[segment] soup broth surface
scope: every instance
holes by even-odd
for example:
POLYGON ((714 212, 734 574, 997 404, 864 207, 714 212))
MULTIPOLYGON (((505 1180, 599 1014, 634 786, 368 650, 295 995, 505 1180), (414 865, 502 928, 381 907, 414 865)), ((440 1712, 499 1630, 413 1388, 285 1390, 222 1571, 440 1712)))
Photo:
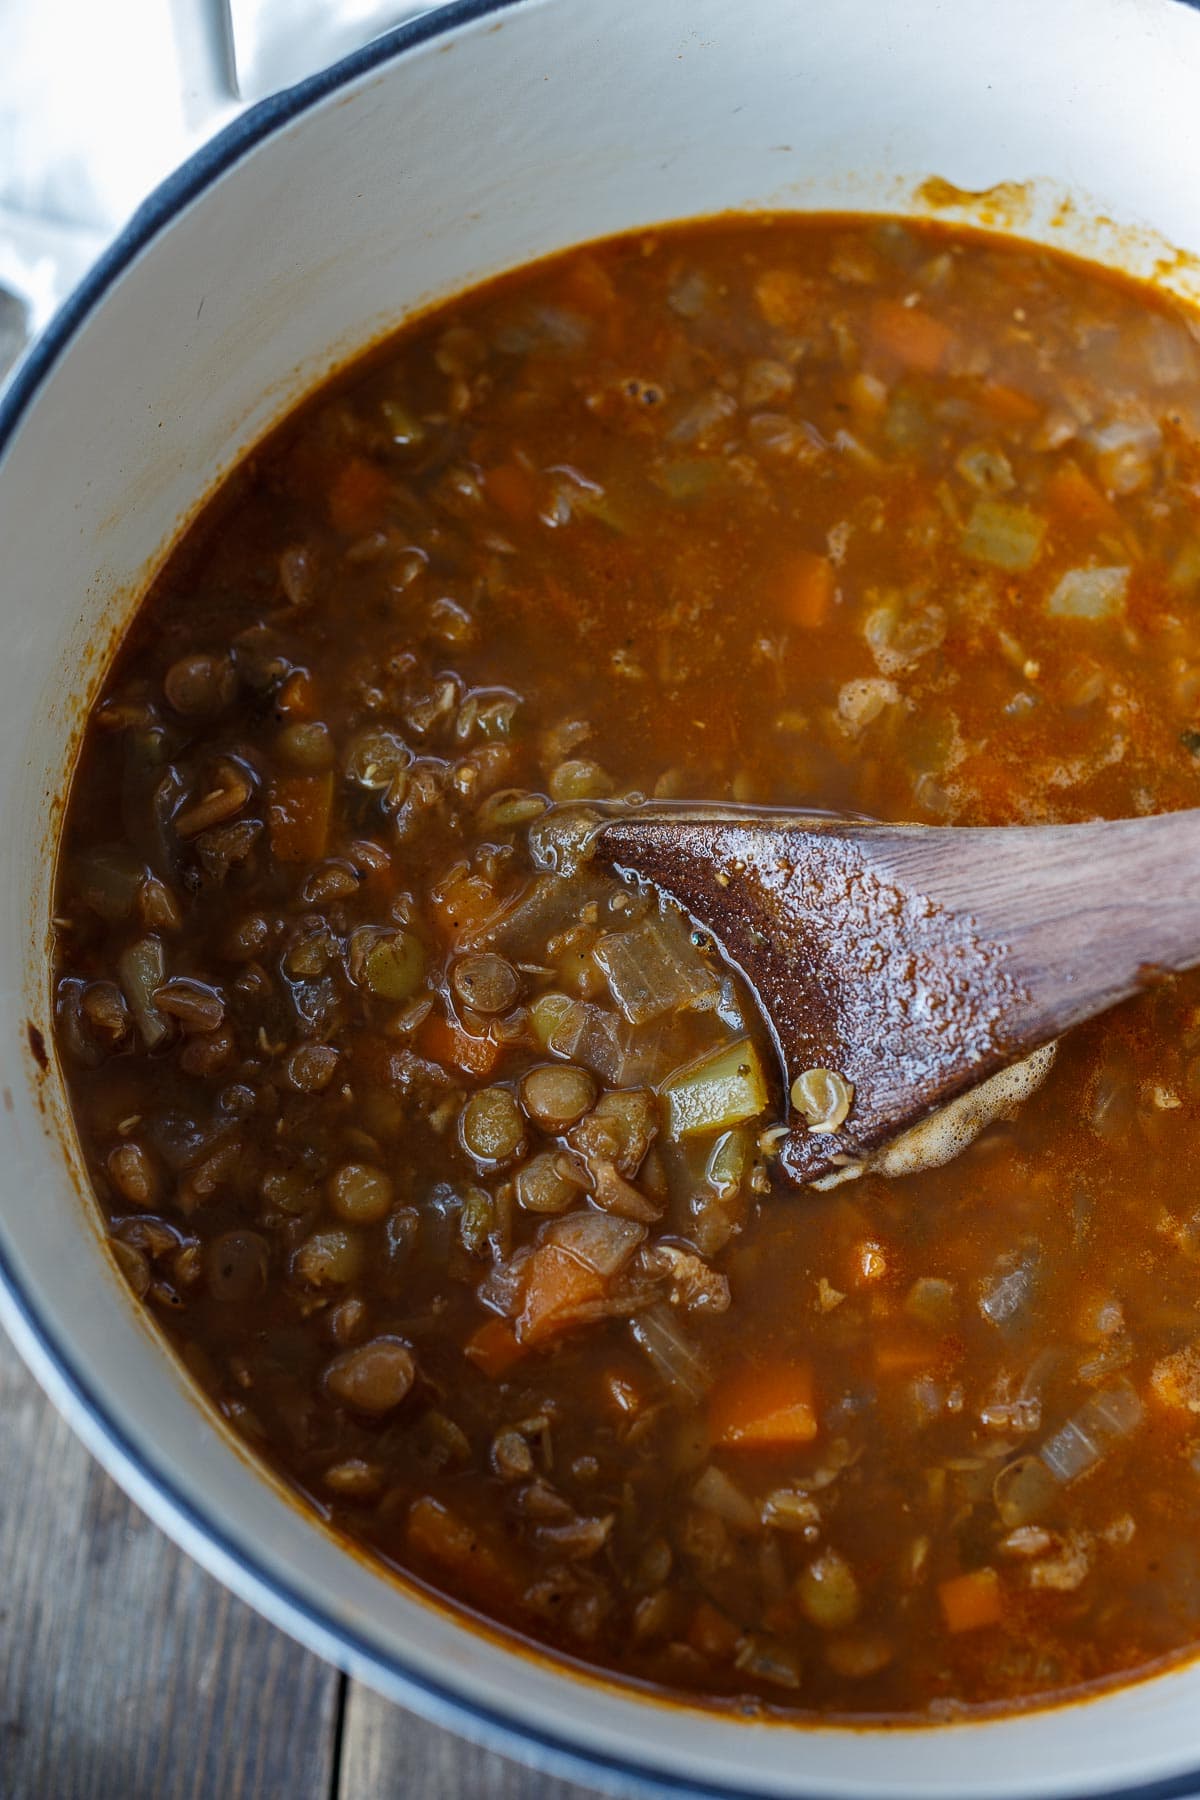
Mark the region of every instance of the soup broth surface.
POLYGON ((312 401, 247 461, 197 523, 136 616, 90 719, 67 810, 57 891, 57 1041, 95 1191, 128 1283, 225 1418, 326 1519, 383 1560, 489 1619, 580 1661, 713 1704, 802 1715, 913 1718, 1050 1697, 1195 1650, 1200 1626, 1200 982, 1178 977, 1068 1037, 1040 1091, 941 1169, 797 1192, 774 1172, 773 1145, 794 1114, 755 1004, 696 923, 590 864, 551 869, 571 817, 547 807, 637 796, 828 808, 947 825, 1080 820, 1179 809, 1200 802, 1200 354, 1194 317, 1152 291, 1036 247, 891 219, 766 218, 681 227, 580 249, 468 294, 419 319, 312 401))

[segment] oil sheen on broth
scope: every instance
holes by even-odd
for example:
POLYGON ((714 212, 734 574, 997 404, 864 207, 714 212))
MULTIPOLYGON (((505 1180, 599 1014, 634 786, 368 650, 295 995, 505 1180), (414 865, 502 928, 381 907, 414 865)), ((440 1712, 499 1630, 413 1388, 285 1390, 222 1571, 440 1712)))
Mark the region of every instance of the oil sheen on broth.
POLYGON ((227 483, 147 598, 108 676, 72 783, 57 886, 57 1039, 96 1193, 127 1280, 226 1419, 343 1532, 462 1605, 580 1660, 714 1704, 820 1716, 932 1716, 1047 1697, 1191 1651, 1200 1639, 1200 984, 1175 978, 1064 1041, 1044 1086, 942 1168, 798 1193, 773 1180, 772 1148, 787 1102, 752 1003, 691 923, 591 868, 560 878, 536 868, 528 834, 550 803, 641 795, 815 806, 925 822, 1007 824, 1174 810, 1200 799, 1200 358, 1193 318, 1153 292, 1031 246, 889 220, 769 218, 686 227, 585 248, 470 294, 416 322, 310 403, 227 483))

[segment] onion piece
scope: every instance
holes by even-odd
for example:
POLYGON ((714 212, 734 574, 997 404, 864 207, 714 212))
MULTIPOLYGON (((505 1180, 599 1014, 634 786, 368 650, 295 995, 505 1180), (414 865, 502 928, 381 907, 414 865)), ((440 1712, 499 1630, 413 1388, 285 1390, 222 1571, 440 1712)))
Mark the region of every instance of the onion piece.
POLYGON ((1162 433, 1152 419, 1119 419, 1086 434, 1095 454, 1095 468, 1102 486, 1119 495, 1128 495, 1146 487, 1152 478, 1154 462, 1162 447, 1162 433))
POLYGON ((1035 1244, 1027 1245, 1018 1259, 1008 1254, 1001 1258, 992 1277, 980 1293, 978 1310, 993 1324, 999 1327, 1011 1326, 1026 1311, 1033 1294, 1040 1261, 1040 1248, 1035 1244))
POLYGON ((165 955, 161 940, 152 935, 134 942, 118 958, 117 970, 119 982, 147 1049, 153 1050, 167 1037, 169 1029, 166 1018, 154 1004, 153 996, 166 980, 165 955))
POLYGON ((615 1015, 589 1003, 569 1001, 553 1024, 547 1039, 547 1047, 555 1054, 587 1066, 607 1083, 618 1085, 623 1083, 629 1058, 619 1018, 615 1015))
POLYGON ((596 944, 593 955, 605 973, 611 994, 628 1022, 640 1026, 666 1013, 717 997, 718 983, 698 954, 681 955, 678 945, 672 943, 666 917, 651 918, 629 930, 605 935, 596 944))
POLYGON ((699 1404, 711 1384, 711 1377, 694 1344, 665 1304, 656 1304, 630 1319, 630 1330, 635 1340, 670 1388, 693 1404, 699 1404))
POLYGON ((710 1054, 673 1075, 661 1090, 667 1111, 667 1132, 674 1138, 722 1131, 757 1117, 768 1105, 769 1096, 766 1077, 753 1041, 744 1039, 710 1054))
POLYGON ((1040 1450, 1040 1458, 1060 1485, 1068 1485, 1099 1464, 1115 1445, 1138 1428, 1144 1415, 1141 1401, 1130 1380, 1122 1377, 1092 1396, 1040 1450))
POLYGON ((140 886, 148 873, 145 864, 121 845, 104 845, 85 851, 77 858, 74 877, 85 903, 107 923, 117 923, 131 913, 140 886))
POLYGON ((556 1220, 542 1231, 541 1241, 553 1243, 604 1279, 609 1279, 623 1268, 646 1237, 645 1225, 612 1214, 589 1210, 577 1212, 556 1220))
POLYGON ((1130 570, 1124 566, 1073 568, 1063 575, 1046 601, 1045 611, 1051 616, 1097 620, 1119 616, 1124 610, 1130 570))

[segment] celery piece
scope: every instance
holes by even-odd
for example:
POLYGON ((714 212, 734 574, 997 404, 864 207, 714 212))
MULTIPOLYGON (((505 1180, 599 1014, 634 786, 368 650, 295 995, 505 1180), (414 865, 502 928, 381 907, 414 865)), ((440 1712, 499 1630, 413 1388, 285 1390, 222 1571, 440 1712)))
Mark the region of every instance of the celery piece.
POLYGON ((749 1039, 742 1039, 705 1057, 674 1074, 660 1090, 667 1112, 666 1127, 668 1135, 675 1139, 727 1130, 760 1114, 768 1104, 767 1082, 756 1047, 749 1039))
POLYGON ((974 505, 961 539, 962 552, 969 558, 1007 571, 1018 572, 1028 570, 1037 559, 1046 530, 1046 521, 1026 508, 991 499, 981 499, 974 505))

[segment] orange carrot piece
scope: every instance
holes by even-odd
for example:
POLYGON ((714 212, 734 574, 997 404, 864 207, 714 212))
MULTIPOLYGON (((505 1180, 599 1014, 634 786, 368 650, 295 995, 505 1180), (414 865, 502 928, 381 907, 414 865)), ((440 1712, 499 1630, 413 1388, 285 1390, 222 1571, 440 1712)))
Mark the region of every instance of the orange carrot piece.
POLYGON ((947 1632, 959 1634, 999 1624, 1004 1614, 1004 1598, 999 1579, 994 1569, 986 1566, 941 1582, 938 1587, 938 1596, 947 1632))
POLYGON ((953 340, 953 333, 946 324, 918 306, 907 306, 898 300, 882 299, 873 304, 870 315, 870 336, 875 349, 918 373, 933 374, 940 369, 953 340))
POLYGON ((501 1379, 526 1353, 525 1348, 518 1340, 509 1321, 492 1316, 475 1330, 464 1346, 464 1354, 492 1380, 501 1379))
POLYGON ((600 1303, 605 1298, 605 1284, 602 1277, 557 1245, 549 1244, 535 1250, 528 1263, 522 1293, 522 1310, 517 1322, 517 1335, 523 1346, 541 1342, 576 1322, 579 1311, 600 1303))
POLYGON ((724 1448, 772 1449, 807 1444, 817 1435, 818 1427, 811 1370, 807 1364, 781 1364, 768 1367, 743 1369, 726 1377, 712 1393, 709 1409, 710 1430, 715 1443, 724 1448))
POLYGON ((828 557, 816 553, 804 552, 797 556, 788 567, 783 585, 784 611, 790 622, 806 630, 817 630, 828 622, 834 598, 835 585, 833 565, 828 557))
POLYGON ((1047 500, 1054 510, 1070 520, 1107 530, 1119 532, 1122 528, 1121 517, 1105 494, 1075 462, 1067 461, 1057 466, 1046 485, 1047 500))
POLYGON ((422 1026, 420 1042, 423 1055, 449 1069, 480 1078, 490 1075, 502 1057, 502 1049, 489 1038, 474 1036, 465 1031, 457 1021, 439 1014, 431 1014, 422 1026))
POLYGON ((1036 401, 1022 391, 994 379, 985 381, 980 387, 979 398, 986 409, 1001 422, 1017 424, 1031 422, 1040 417, 1041 410, 1036 401))
POLYGON ((267 813, 267 820, 272 853, 279 862, 315 862, 326 854, 333 795, 333 777, 331 773, 317 775, 279 776, 271 784, 267 813))
POLYGON ((477 1591, 500 1593, 511 1589, 512 1580, 495 1555, 470 1525, 441 1501, 427 1494, 411 1503, 406 1520, 407 1543, 411 1551, 452 1571, 477 1591))
POLYGON ((442 935, 450 941, 478 930, 496 910, 495 890, 481 876, 464 874, 449 884, 434 891, 431 897, 434 916, 442 935))
POLYGON ((328 501, 330 520, 336 530, 346 535, 362 534, 374 528, 380 521, 385 503, 390 492, 391 484, 384 470, 364 457, 354 456, 343 466, 331 485, 328 501))
POLYGON ((537 511, 537 495, 532 474, 517 461, 509 461, 487 470, 483 476, 483 483, 487 496, 508 518, 519 523, 532 519, 537 511))

